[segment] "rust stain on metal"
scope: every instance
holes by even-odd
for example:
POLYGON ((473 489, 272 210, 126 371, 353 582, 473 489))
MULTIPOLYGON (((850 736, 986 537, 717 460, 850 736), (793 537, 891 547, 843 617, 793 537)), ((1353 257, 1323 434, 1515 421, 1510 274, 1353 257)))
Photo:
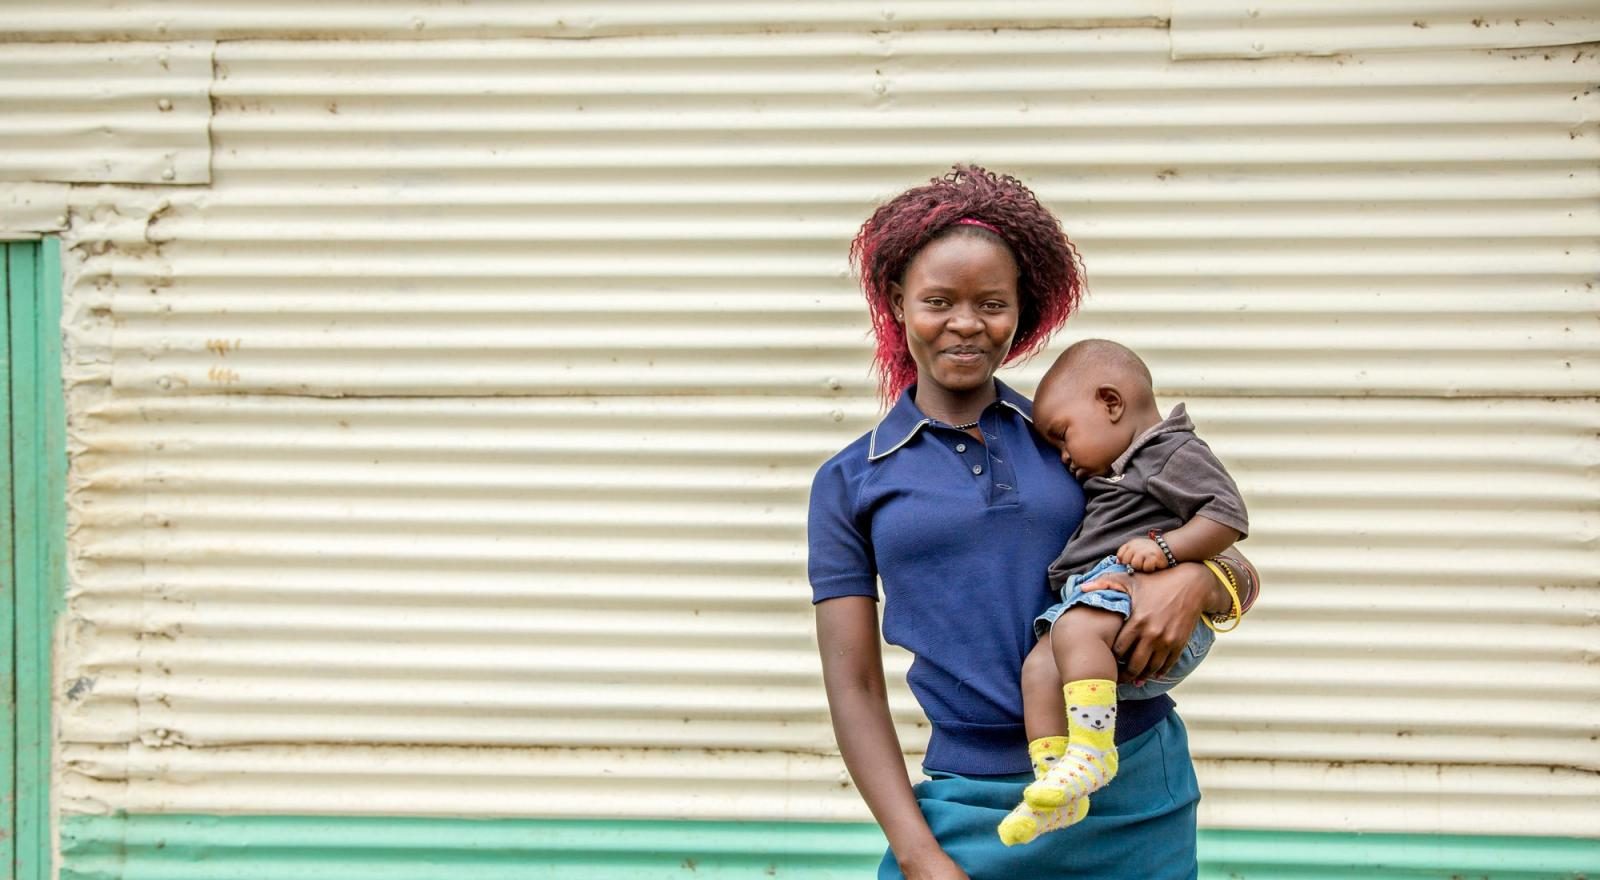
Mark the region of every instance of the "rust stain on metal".
POLYGON ((81 699, 93 689, 97 678, 84 676, 75 679, 65 693, 65 697, 70 701, 76 701, 81 699))

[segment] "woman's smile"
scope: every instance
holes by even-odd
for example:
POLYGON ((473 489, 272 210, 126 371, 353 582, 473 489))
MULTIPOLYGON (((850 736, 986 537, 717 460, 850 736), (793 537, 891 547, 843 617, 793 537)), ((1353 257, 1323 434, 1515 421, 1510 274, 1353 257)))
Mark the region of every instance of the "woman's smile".
POLYGON ((943 350, 944 356, 962 364, 982 364, 985 359, 985 350, 972 346, 959 346, 943 350))

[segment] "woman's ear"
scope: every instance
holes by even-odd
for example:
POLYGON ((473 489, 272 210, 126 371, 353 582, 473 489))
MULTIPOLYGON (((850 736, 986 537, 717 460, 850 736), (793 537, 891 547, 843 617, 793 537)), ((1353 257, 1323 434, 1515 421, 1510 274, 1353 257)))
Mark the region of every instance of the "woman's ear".
POLYGON ((900 323, 904 323, 903 289, 898 282, 891 282, 888 289, 891 307, 892 312, 896 321, 900 323))
POLYGON ((1119 390, 1113 385, 1105 384, 1099 386, 1096 390, 1096 399, 1106 410, 1109 420, 1114 423, 1120 420, 1125 411, 1125 402, 1119 390))

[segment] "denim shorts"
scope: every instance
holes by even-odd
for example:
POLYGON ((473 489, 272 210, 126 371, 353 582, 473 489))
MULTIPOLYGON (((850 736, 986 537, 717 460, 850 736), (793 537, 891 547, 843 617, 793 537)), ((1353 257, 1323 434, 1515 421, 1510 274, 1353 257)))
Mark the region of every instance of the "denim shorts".
MULTIPOLYGON (((1131 613, 1131 595, 1114 590, 1082 591, 1080 587, 1107 573, 1131 573, 1131 569, 1117 561, 1115 556, 1107 556, 1086 572, 1071 576, 1061 589, 1062 601, 1048 608, 1034 620, 1034 631, 1037 638, 1044 639, 1057 619, 1068 609, 1076 605, 1087 605, 1120 614, 1126 619, 1131 613)), ((1198 622, 1190 635, 1177 663, 1166 675, 1145 680, 1142 684, 1119 684, 1118 697, 1125 700, 1149 699, 1164 694, 1189 675, 1207 655, 1214 643, 1215 633, 1203 622, 1198 622)))

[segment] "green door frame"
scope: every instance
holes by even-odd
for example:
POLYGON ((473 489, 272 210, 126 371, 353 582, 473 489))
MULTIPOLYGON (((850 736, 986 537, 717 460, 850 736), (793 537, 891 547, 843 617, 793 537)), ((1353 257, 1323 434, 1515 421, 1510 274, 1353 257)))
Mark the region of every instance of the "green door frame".
POLYGON ((4 308, 0 310, 0 367, 5 403, 0 408, 0 441, 6 467, 0 467, 0 479, 9 503, 0 521, 0 573, 8 594, 0 604, 0 680, 3 684, 6 722, 0 729, 0 756, 6 771, 0 775, 0 832, 0 858, 16 880, 48 880, 52 873, 53 843, 50 786, 52 762, 52 648, 56 619, 65 601, 66 469, 65 410, 61 368, 61 275, 59 241, 0 242, 0 293, 4 293, 4 308))

